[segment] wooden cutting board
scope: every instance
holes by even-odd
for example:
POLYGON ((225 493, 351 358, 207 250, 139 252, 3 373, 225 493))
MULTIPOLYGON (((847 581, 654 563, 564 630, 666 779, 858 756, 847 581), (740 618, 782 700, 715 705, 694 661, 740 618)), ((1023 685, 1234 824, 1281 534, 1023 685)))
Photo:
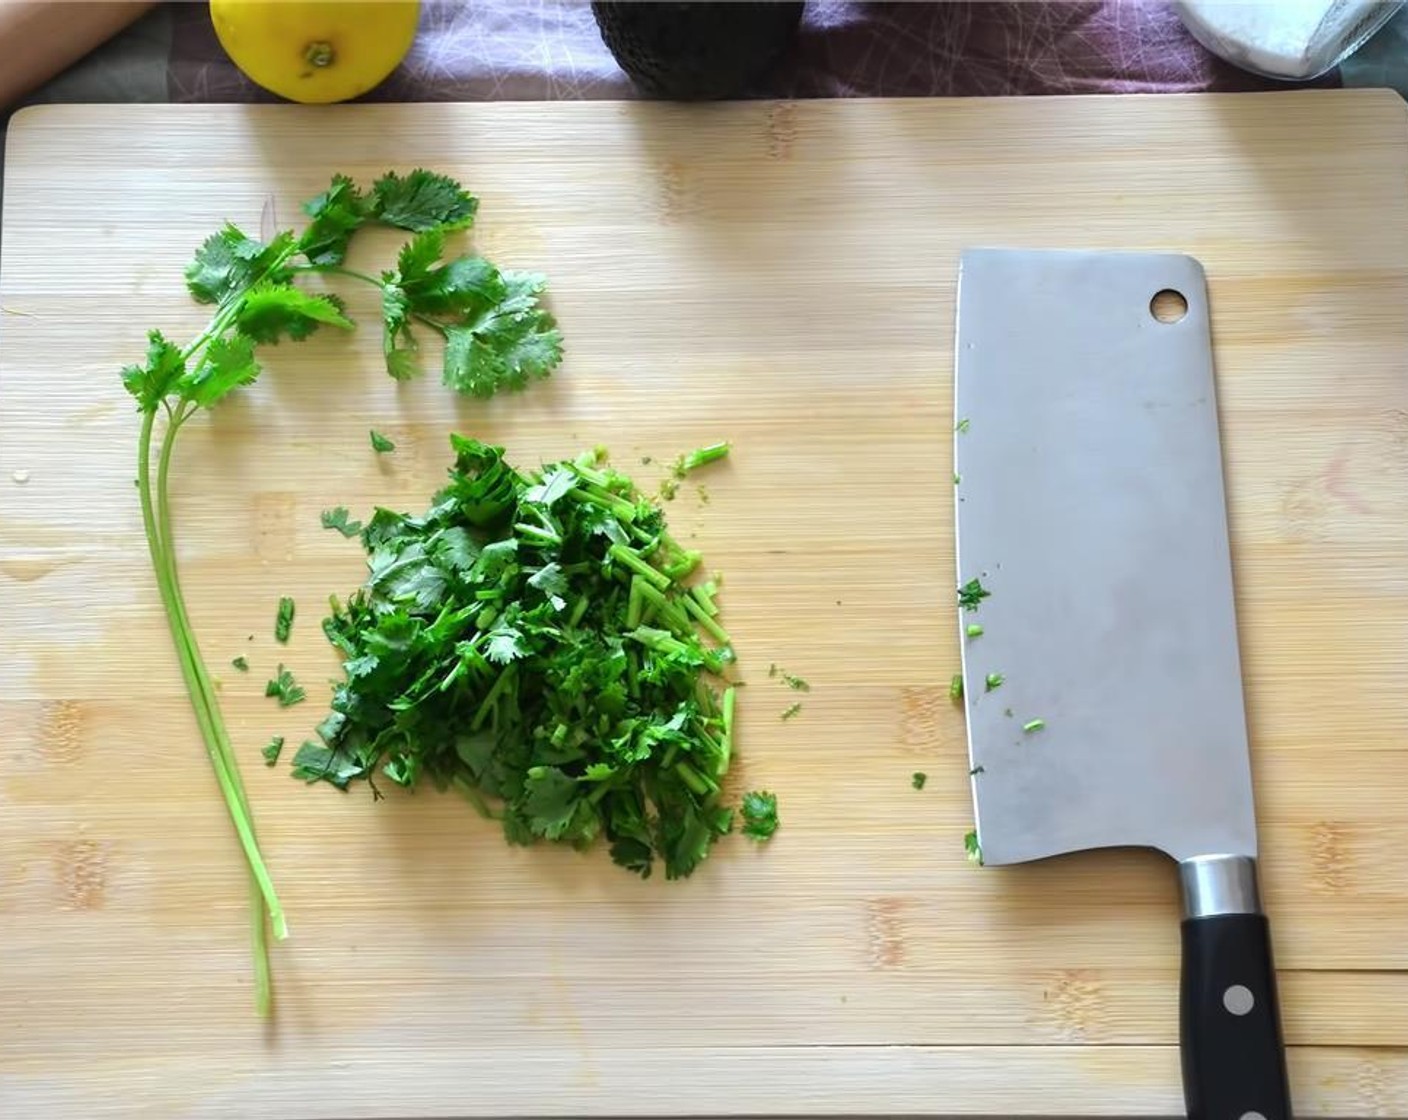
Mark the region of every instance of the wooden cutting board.
MULTIPOLYGON (((369 1117, 501 1114, 978 1113, 1174 1114, 1181 1106, 1176 1044, 1177 906, 1172 868, 1151 853, 1098 853, 1027 868, 977 870, 962 851, 971 816, 962 723, 946 694, 956 664, 950 460, 953 293, 959 248, 983 244, 1179 250, 1202 258, 1210 279, 1268 906, 1274 921, 1295 1093, 1302 1114, 1408 1114, 1408 208, 1405 106, 1392 94, 1341 92, 1260 96, 662 106, 641 104, 37 108, 10 126, 0 291, 0 824, 0 1113, 8 1117, 369 1117), (359 550, 318 526, 327 506, 423 508, 442 476, 451 430, 503 442, 525 463, 604 443, 646 481, 678 450, 728 437, 736 453, 669 506, 672 524, 728 576, 723 600, 748 684, 740 702, 742 782, 779 791, 784 828, 764 850, 732 837, 689 882, 637 881, 596 853, 511 849, 457 798, 307 789, 258 757, 271 733, 299 742, 320 718, 336 663, 316 625, 325 597, 359 583, 359 550), (202 647, 217 672, 266 851, 293 929, 274 957, 279 1012, 271 1025, 253 1016, 244 871, 184 694, 148 565, 132 481, 138 420, 116 377, 153 325, 189 339, 206 318, 185 296, 180 271, 197 243, 224 220, 289 222, 338 169, 360 178, 421 163, 459 175, 483 198, 476 244, 503 263, 546 270, 570 354, 554 381, 491 404, 455 401, 431 378, 400 388, 382 374, 376 329, 273 351, 260 384, 181 436, 174 494, 184 580, 202 647), (312 686, 309 703, 281 712, 261 691, 281 660, 312 686), (799 718, 778 719, 794 696, 766 674, 773 662, 812 682, 799 718), (286 650, 270 636, 277 597, 296 597, 300 616, 286 650), (373 425, 399 442, 392 457, 370 453, 373 425)), ((398 241, 376 236, 354 263, 382 268, 398 241)), ((372 300, 349 289, 353 314, 374 325, 372 300)))

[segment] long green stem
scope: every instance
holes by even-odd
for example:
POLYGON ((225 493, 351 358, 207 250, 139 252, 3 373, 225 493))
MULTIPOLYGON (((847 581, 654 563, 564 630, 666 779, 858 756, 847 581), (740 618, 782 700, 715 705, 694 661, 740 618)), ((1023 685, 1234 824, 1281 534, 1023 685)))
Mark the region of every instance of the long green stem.
POLYGON ((158 465, 156 509, 165 562, 165 573, 178 623, 199 687, 201 696, 208 710, 216 748, 226 768, 234 798, 231 808, 232 815, 238 807, 235 825, 266 902, 275 938, 281 940, 287 937, 286 922, 271 880, 255 839, 246 796, 231 742, 215 694, 214 688, 189 620, 177 572, 168 496, 169 466, 176 432, 189 414, 178 413, 165 432, 158 465))
MULTIPOLYGON (((169 467, 175 434, 189 414, 178 413, 172 416, 164 437, 158 464, 156 510, 168 585, 181 626, 189 638, 187 653, 194 666, 202 694, 198 699, 192 692, 193 705, 203 702, 238 800, 240 812, 253 828, 252 816, 239 768, 207 670, 190 626, 180 585, 168 494, 169 467)), ((259 878, 251 865, 249 870, 251 942, 256 978, 255 986, 257 1012, 266 1018, 272 1011, 272 985, 268 945, 267 918, 272 916, 259 878)))
POLYGON ((155 412, 144 413, 139 443, 138 484, 144 527, 162 601, 192 706, 210 758, 249 863, 251 881, 252 937, 256 974, 256 1003, 261 1014, 268 1014, 271 1002, 267 939, 264 926, 266 906, 277 937, 286 936, 286 924, 254 837, 247 803, 208 673, 195 645, 178 584, 174 579, 175 559, 170 537, 169 509, 165 500, 165 479, 168 473, 171 441, 185 416, 174 415, 164 440, 161 464, 158 468, 158 501, 154 506, 151 473, 151 449, 155 412))
POLYGON ((368 274, 336 265, 311 265, 307 266, 295 266, 292 271, 339 275, 359 280, 365 283, 381 288, 385 286, 382 281, 368 274))

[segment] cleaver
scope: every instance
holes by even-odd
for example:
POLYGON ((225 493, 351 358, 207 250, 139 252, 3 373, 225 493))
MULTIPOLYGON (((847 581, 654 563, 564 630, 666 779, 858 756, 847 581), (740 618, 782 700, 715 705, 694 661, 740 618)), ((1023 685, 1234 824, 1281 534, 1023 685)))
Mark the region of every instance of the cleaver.
POLYGON ((1256 828, 1239 655, 1205 279, 1198 261, 1183 255, 976 249, 962 254, 958 290, 954 432, 959 610, 965 704, 979 848, 985 865, 1011 864, 1094 848, 1134 846, 1158 849, 1176 862, 1183 898, 1180 1041, 1186 1108, 1193 1120, 1290 1120, 1291 1110, 1268 925, 1258 898, 1256 828))

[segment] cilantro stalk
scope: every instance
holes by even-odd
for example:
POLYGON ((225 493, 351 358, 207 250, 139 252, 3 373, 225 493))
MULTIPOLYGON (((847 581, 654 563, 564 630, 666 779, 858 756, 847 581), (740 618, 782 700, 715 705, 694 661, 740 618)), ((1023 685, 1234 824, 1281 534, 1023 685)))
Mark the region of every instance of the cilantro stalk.
POLYGON ((256 1007, 262 1016, 270 1013, 272 998, 265 918, 280 941, 288 935, 286 921, 256 839, 246 795, 227 730, 215 696, 213 684, 194 635, 179 582, 171 524, 168 484, 175 435, 195 408, 184 401, 174 407, 164 401, 168 420, 159 452, 154 499, 151 466, 156 406, 144 411, 139 439, 138 484, 145 536, 178 659, 206 749, 250 869, 251 937, 256 976, 256 1007))
MULTIPOLYGON (((546 376, 561 357, 560 337, 551 316, 538 305, 541 277, 500 271, 482 258, 465 256, 438 266, 445 233, 470 226, 478 203, 454 181, 421 169, 402 176, 390 172, 364 193, 344 176, 336 176, 327 191, 303 206, 311 221, 300 237, 287 230, 262 243, 229 224, 203 242, 184 275, 193 298, 216 309, 205 329, 186 347, 178 348, 157 331, 151 331, 145 363, 124 367, 121 377, 140 410, 137 481, 144 531, 160 597, 195 718, 249 869, 256 1005, 266 1015, 272 1007, 267 928, 280 940, 287 936, 287 924, 256 837, 247 796, 210 673, 196 641, 179 578, 168 485, 176 437, 186 422, 260 376, 254 348, 286 338, 299 341, 324 325, 351 329, 338 298, 306 291, 293 282, 297 273, 339 271, 353 233, 366 224, 387 225, 414 232, 416 238, 401 252, 401 270, 376 283, 382 286, 389 373, 398 378, 415 373, 408 320, 432 321, 446 339, 446 383, 484 397, 501 388, 522 388, 530 378, 546 376), (159 412, 166 421, 158 445, 155 430, 159 412)), ((304 695, 281 665, 276 692, 282 705, 296 703, 304 695)), ((286 640, 292 619, 292 601, 281 603, 277 637, 286 640)), ((373 433, 373 445, 379 452, 393 445, 373 433)))

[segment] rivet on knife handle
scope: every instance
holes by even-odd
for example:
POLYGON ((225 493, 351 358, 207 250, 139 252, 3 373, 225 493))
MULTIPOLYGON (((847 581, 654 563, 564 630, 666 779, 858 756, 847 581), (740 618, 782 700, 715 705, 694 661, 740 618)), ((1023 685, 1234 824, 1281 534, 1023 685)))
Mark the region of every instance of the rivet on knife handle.
POLYGON ((1268 922, 1260 910, 1254 860, 1240 856, 1207 856, 1180 862, 1185 914, 1182 927, 1181 1050, 1186 1109, 1190 1120, 1291 1120, 1292 1115, 1268 922))

